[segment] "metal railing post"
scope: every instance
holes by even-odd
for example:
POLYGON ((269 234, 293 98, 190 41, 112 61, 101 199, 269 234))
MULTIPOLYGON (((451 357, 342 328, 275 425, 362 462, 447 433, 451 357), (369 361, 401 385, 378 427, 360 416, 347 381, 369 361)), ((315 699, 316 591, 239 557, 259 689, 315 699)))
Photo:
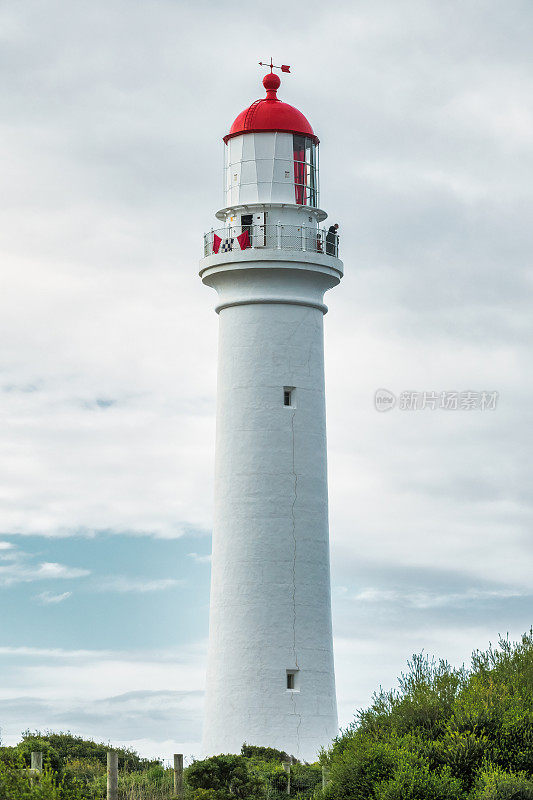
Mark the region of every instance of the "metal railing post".
POLYGON ((307 249, 306 246, 306 228, 302 224, 301 233, 302 247, 302 251, 304 251, 307 249))
POLYGON ((277 230, 277 249, 281 249, 281 222, 278 221, 276 226, 277 230))

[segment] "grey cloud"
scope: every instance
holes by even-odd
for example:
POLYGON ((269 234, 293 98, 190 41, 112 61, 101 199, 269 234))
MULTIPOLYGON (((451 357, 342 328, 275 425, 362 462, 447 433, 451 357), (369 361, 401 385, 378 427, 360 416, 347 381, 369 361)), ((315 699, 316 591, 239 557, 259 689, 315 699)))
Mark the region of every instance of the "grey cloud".
MULTIPOLYGON (((2 701, 3 728, 16 736, 16 730, 66 730, 93 738, 97 741, 110 741, 116 744, 124 744, 135 747, 135 740, 146 739, 161 742, 172 740, 179 742, 200 742, 203 691, 163 691, 128 692, 122 695, 87 702, 72 700, 68 703, 48 700, 43 698, 22 696, 2 701)), ((167 757, 171 754, 163 752, 159 754, 167 757)))
POLYGON ((333 597, 337 635, 345 637, 354 636, 372 638, 374 627, 378 622, 381 637, 402 631, 407 641, 413 639, 413 631, 427 631, 432 628, 452 631, 463 626, 480 627, 489 620, 495 634, 506 633, 511 623, 513 629, 526 630, 530 625, 533 584, 527 587, 486 580, 476 580, 463 571, 440 569, 436 567, 394 566, 355 559, 351 553, 343 552, 333 563, 335 579, 333 597))
POLYGON ((21 385, 7 384, 1 387, 2 391, 8 393, 15 392, 26 393, 30 393, 38 391, 40 387, 39 383, 30 384, 21 385))
POLYGON ((115 399, 105 398, 96 398, 95 403, 96 406, 101 409, 105 409, 111 407, 116 404, 117 401, 115 399))

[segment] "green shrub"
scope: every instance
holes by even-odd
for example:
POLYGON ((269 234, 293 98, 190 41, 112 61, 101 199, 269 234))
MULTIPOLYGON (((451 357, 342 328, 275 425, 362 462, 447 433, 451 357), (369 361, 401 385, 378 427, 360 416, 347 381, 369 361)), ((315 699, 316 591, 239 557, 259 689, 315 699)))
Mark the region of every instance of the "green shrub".
POLYGON ((493 765, 488 765, 487 768, 480 772, 479 776, 473 791, 470 796, 471 800, 533 800, 533 781, 523 773, 516 773, 506 772, 493 765))
POLYGON ((248 759, 256 759, 260 761, 267 762, 275 761, 280 763, 294 760, 287 753, 273 748, 250 745, 243 743, 241 750, 241 755, 248 759))
POLYGON ((82 800, 81 787, 74 783, 68 787, 49 766, 45 766, 44 770, 38 774, 32 773, 28 770, 22 757, 17 764, 0 761, 0 800, 82 800))
POLYGON ((328 767, 332 783, 319 796, 339 800, 395 800, 467 797, 471 800, 492 800, 498 798, 530 798, 533 775, 533 631, 514 644, 502 638, 497 646, 473 654, 471 670, 454 670, 445 662, 432 661, 422 654, 413 657, 406 674, 401 675, 398 690, 376 693, 369 708, 359 713, 354 723, 335 740, 331 748, 321 756, 321 762, 328 767))
POLYGON ((429 800, 458 800, 464 796, 461 783, 457 778, 453 777, 447 767, 440 771, 432 771, 428 764, 421 759, 409 758, 399 763, 392 778, 378 785, 373 796, 377 800, 429 800))
POLYGON ((452 729, 444 735, 441 740, 437 740, 431 749, 432 757, 431 761, 440 767, 447 766, 453 776, 458 777, 465 788, 470 789, 475 779, 478 770, 491 751, 490 743, 486 736, 479 736, 470 732, 461 732, 452 729))
POLYGON ((31 763, 31 752, 39 752, 43 753, 43 764, 49 764, 54 771, 60 772, 62 767, 62 759, 57 751, 48 740, 37 735, 24 734, 21 742, 15 748, 17 752, 23 759, 28 768, 31 763))
POLYGON ((231 800, 231 796, 228 792, 220 790, 208 789, 200 789, 195 790, 191 796, 191 800, 231 800))
MULTIPOLYGON (((87 759, 100 762, 105 768, 107 761, 107 753, 110 748, 110 743, 100 743, 64 732, 55 733, 50 731, 42 732, 35 732, 25 731, 22 736, 22 741, 16 748, 25 753, 31 750, 40 750, 45 754, 50 750, 54 754, 51 761, 55 768, 59 768, 68 761, 78 759, 87 759), (55 766, 54 759, 58 760, 55 766)), ((142 771, 153 765, 160 764, 159 760, 142 758, 134 751, 128 748, 115 748, 118 755, 120 768, 129 771, 142 771)))
POLYGON ((261 795, 261 782, 253 773, 244 757, 240 755, 232 755, 228 754, 216 756, 203 760, 194 761, 185 771, 185 776, 188 786, 194 791, 201 790, 209 790, 221 793, 220 800, 226 800, 226 794, 230 798, 243 798, 243 800, 253 800, 261 795))
POLYGON ((106 775, 106 767, 100 761, 86 758, 76 758, 66 762, 63 773, 70 778, 78 780, 80 783, 87 784, 102 776, 106 775))
POLYGON ((393 776, 397 760, 396 748, 388 742, 371 739, 349 733, 334 745, 334 751, 329 764, 329 783, 327 797, 334 797, 338 800, 366 800, 373 795, 374 787, 381 782, 389 780, 393 776))

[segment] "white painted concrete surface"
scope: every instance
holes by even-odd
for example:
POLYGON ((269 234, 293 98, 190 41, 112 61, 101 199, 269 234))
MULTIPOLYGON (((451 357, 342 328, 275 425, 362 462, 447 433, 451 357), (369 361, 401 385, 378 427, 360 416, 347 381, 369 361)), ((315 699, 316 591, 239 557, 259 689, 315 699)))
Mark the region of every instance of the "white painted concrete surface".
POLYGON ((231 138, 225 148, 225 194, 227 207, 241 204, 278 202, 285 203, 295 203, 295 195, 293 140, 293 134, 282 132, 250 132, 231 138))
POLYGON ((239 751, 243 742, 275 747, 306 760, 314 760, 320 747, 328 744, 337 732, 337 720, 331 624, 323 338, 324 292, 341 281, 342 261, 324 254, 245 250, 208 257, 202 261, 201 280, 218 291, 219 341, 215 498, 207 691, 203 747, 206 755, 239 751), (291 388, 291 406, 284 406, 284 387, 291 388), (294 690, 287 689, 287 671, 294 671, 294 690))

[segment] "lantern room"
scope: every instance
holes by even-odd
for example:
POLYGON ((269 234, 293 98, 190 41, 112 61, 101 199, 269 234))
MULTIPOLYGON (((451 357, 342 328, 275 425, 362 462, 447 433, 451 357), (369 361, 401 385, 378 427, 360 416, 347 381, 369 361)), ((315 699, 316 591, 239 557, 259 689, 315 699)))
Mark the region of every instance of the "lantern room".
POLYGON ((278 203, 309 207, 315 210, 319 205, 318 162, 318 140, 309 122, 301 112, 278 99, 277 90, 280 85, 280 78, 272 72, 264 76, 263 83, 266 90, 266 97, 256 101, 238 115, 225 138, 225 181, 224 186, 226 207, 259 203, 278 203))
POLYGON ((224 181, 224 206, 214 215, 224 226, 204 235, 204 256, 220 255, 230 259, 243 250, 283 250, 306 251, 338 258, 338 236, 336 232, 318 227, 328 216, 319 206, 319 141, 306 117, 296 108, 278 99, 277 94, 281 82, 270 63, 271 72, 262 79, 267 96, 255 101, 238 115, 224 139, 225 146, 224 181))

